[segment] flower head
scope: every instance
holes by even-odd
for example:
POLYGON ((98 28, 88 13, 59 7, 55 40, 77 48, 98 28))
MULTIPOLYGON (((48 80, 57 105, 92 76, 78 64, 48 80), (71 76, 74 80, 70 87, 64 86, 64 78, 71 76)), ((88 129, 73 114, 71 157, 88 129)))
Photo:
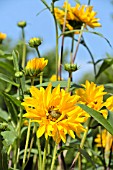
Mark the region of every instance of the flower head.
POLYGON ((0 43, 2 43, 2 41, 6 38, 6 34, 5 34, 1 32, 0 33, 0 43))
MULTIPOLYGON (((68 4, 65 2, 62 9, 55 8, 55 14, 56 18, 62 27, 64 23, 65 11, 66 5, 67 7, 66 24, 66 29, 68 30, 81 29, 81 27, 83 23, 87 26, 92 27, 90 28, 100 27, 101 25, 98 21, 99 19, 95 17, 97 13, 93 11, 93 6, 81 5, 77 3, 75 7, 72 7, 68 2, 68 4)), ((75 33, 77 33, 76 31, 75 33)))
POLYGON ((105 104, 103 101, 103 96, 107 93, 105 92, 104 91, 104 86, 102 85, 98 86, 93 82, 90 83, 87 79, 85 84, 83 84, 81 85, 85 88, 81 88, 76 90, 76 94, 80 96, 79 102, 83 103, 91 108, 95 109, 96 110, 101 112, 106 119, 107 115, 107 110, 103 109, 102 111, 101 108, 106 105, 105 104))
MULTIPOLYGON (((50 81, 57 81, 57 76, 54 74, 53 74, 50 79, 50 81)), ((58 76, 58 80, 60 81, 60 76, 58 76)))
POLYGON ((40 38, 34 37, 35 38, 31 38, 29 41, 29 45, 30 47, 35 48, 39 46, 40 44, 41 46, 42 40, 40 38))
POLYGON ((20 21, 17 23, 18 27, 22 28, 26 27, 27 24, 26 21, 20 21))
POLYGON ((33 86, 30 89, 30 91, 32 96, 30 97, 26 97, 23 103, 22 104, 25 108, 27 112, 24 116, 24 117, 32 119, 32 121, 38 122, 39 126, 37 133, 37 136, 40 137, 44 134, 46 139, 50 136, 53 138, 56 143, 58 143, 62 140, 64 142, 66 142, 66 134, 68 134, 73 138, 75 138, 74 131, 79 136, 81 132, 85 130, 81 123, 85 122, 87 118, 85 112, 79 107, 74 105, 78 102, 79 97, 76 95, 70 96, 70 93, 67 92, 63 89, 60 90, 60 85, 59 85, 52 90, 52 86, 50 83, 46 89, 42 87, 39 89, 33 86))
POLYGON ((43 71, 44 67, 47 65, 48 61, 49 60, 45 60, 44 58, 34 58, 28 61, 26 66, 25 69, 25 74, 31 76, 31 77, 34 76, 34 77, 38 75, 39 73, 43 71))
POLYGON ((113 136, 105 129, 104 129, 101 134, 97 134, 97 138, 96 136, 95 140, 97 147, 101 147, 105 148, 106 151, 110 151, 111 146, 112 148, 113 136))

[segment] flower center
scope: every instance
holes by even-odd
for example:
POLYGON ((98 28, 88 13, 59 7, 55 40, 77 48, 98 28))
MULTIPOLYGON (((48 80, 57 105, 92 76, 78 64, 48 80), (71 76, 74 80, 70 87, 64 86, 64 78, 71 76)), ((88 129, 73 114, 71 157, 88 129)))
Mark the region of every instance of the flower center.
POLYGON ((47 119, 50 119, 52 121, 56 121, 61 115, 61 114, 58 109, 56 110, 55 111, 54 106, 50 107, 52 108, 49 108, 48 112, 47 119))

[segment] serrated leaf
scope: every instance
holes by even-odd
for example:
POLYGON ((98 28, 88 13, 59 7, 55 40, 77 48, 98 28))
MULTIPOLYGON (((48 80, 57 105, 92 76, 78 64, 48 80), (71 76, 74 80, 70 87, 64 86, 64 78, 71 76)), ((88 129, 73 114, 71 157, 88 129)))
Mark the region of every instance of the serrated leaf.
POLYGON ((113 64, 113 59, 105 59, 100 67, 100 68, 96 76, 96 78, 98 78, 100 74, 113 64))
POLYGON ((111 133, 113 136, 113 124, 111 125, 108 120, 103 117, 100 113, 100 112, 97 111, 92 109, 93 108, 89 108, 88 106, 82 104, 78 104, 78 106, 79 106, 85 111, 89 114, 99 123, 106 129, 108 129, 106 130, 110 132, 108 133, 111 133))
POLYGON ((19 87, 19 84, 16 83, 7 76, 7 75, 0 73, 0 79, 15 86, 18 87, 19 87))
POLYGON ((2 119, 6 121, 8 121, 8 117, 9 117, 8 113, 0 108, 0 119, 2 119))
POLYGON ((96 168, 96 165, 95 164, 88 153, 83 149, 78 149, 78 150, 87 160, 89 162, 96 168))
POLYGON ((8 145, 12 145, 17 137, 17 132, 15 131, 3 131, 5 132, 1 132, 1 134, 8 145))

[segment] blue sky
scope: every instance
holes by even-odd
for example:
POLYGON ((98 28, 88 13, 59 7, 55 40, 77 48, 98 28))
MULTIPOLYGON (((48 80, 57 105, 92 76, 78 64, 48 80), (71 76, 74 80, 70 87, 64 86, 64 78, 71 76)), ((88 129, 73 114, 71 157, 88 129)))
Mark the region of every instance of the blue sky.
MULTIPOLYGON (((12 42, 17 42, 20 36, 20 30, 17 26, 17 22, 22 20, 26 20, 27 24, 26 31, 26 41, 28 42, 31 37, 35 37, 37 36, 43 38, 43 43, 40 49, 41 54, 42 54, 51 49, 55 47, 55 35, 54 24, 53 19, 51 15, 47 10, 42 13, 38 16, 36 16, 37 13, 44 8, 44 6, 41 2, 40 0, 0 0, 0 32, 2 32, 6 33, 9 38, 12 38, 12 42)), ((97 17, 100 18, 100 23, 101 21, 102 27, 100 28, 96 28, 95 31, 102 33, 111 43, 113 46, 113 20, 111 19, 111 15, 113 12, 113 5, 111 5, 111 0, 100 0, 94 1, 96 0, 91 0, 91 5, 95 6, 94 7, 94 10, 98 12, 97 17)), ((105 57, 105 53, 107 52, 108 53, 113 54, 113 49, 109 47, 109 46, 106 41, 99 37, 98 36, 86 33, 85 36, 84 34, 87 43, 95 57, 95 59, 97 59, 105 57)), ((76 61, 80 67, 81 68, 78 72, 76 76, 76 80, 79 80, 84 71, 91 69, 91 66, 87 65, 87 61, 91 60, 90 59, 88 52, 81 45, 80 47, 77 55, 77 59, 76 61)), ((64 0, 60 0, 55 4, 58 6, 63 5, 64 0)), ((69 40, 67 37, 65 44, 65 48, 68 48, 69 44, 69 40)), ((87 4, 87 0, 81 0, 80 2, 83 4, 87 4)), ((73 5, 75 4, 74 0, 69 0, 69 2, 73 5)), ((45 0, 50 4, 51 0, 45 0)))

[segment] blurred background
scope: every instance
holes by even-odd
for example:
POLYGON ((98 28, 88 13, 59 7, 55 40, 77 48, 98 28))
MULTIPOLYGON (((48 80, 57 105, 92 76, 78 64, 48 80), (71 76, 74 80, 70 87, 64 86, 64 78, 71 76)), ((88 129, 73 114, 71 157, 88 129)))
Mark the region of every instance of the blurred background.
MULTIPOLYGON (((48 10, 45 10, 38 15, 37 15, 40 11, 44 9, 45 7, 41 1, 42 0, 0 0, 0 32, 6 33, 7 34, 7 38, 4 42, 4 47, 7 52, 13 52, 11 51, 15 46, 17 47, 21 38, 21 31, 19 27, 17 26, 17 22, 24 20, 27 22, 27 26, 25 29, 25 35, 26 43, 28 43, 29 39, 33 37, 40 37, 44 40, 42 44, 39 48, 41 55, 47 57, 52 58, 53 63, 54 62, 55 37, 55 31, 53 18, 51 14, 48 10)), ((113 1, 111 0, 102 0, 94 1, 96 0, 91 0, 91 5, 95 6, 94 7, 94 11, 97 11, 97 17, 100 18, 100 22, 102 25, 102 27, 98 28, 97 27, 94 31, 98 32, 104 35, 110 42, 113 47, 113 16, 112 18, 113 12, 113 1)), ((95 61, 99 59, 106 58, 106 56, 112 56, 113 54, 113 50, 106 41, 102 38, 96 35, 88 33, 84 33, 84 37, 86 42, 92 53, 95 59, 95 61)), ((76 61, 77 65, 81 68, 75 73, 74 74, 74 81, 78 83, 78 82, 82 82, 87 76, 87 79, 93 80, 93 69, 92 64, 88 64, 88 62, 92 60, 91 59, 89 54, 87 50, 81 45, 80 45, 76 61)), ((70 38, 66 38, 65 45, 65 56, 68 56, 68 51, 70 48, 70 38)), ((30 49, 29 48, 28 59, 33 58, 36 54, 35 50, 30 49)), ((60 0, 55 3, 57 7, 58 6, 62 6, 64 2, 64 0, 60 0)), ((89 0, 80 0, 81 4, 87 4, 89 0)), ((69 4, 70 2, 74 6, 76 2, 73 0, 69 0, 69 4)), ((64 78, 67 78, 67 74, 64 70, 64 78)), ((51 3, 51 0, 46 0, 46 2, 51 3)), ((51 76, 53 74, 52 71, 48 74, 51 76)), ((61 42, 61 38, 60 37, 59 42, 60 43, 61 42)), ((60 45, 59 47, 59 54, 60 52, 60 45)), ((89 30, 93 31, 93 30, 89 28, 89 30)))

